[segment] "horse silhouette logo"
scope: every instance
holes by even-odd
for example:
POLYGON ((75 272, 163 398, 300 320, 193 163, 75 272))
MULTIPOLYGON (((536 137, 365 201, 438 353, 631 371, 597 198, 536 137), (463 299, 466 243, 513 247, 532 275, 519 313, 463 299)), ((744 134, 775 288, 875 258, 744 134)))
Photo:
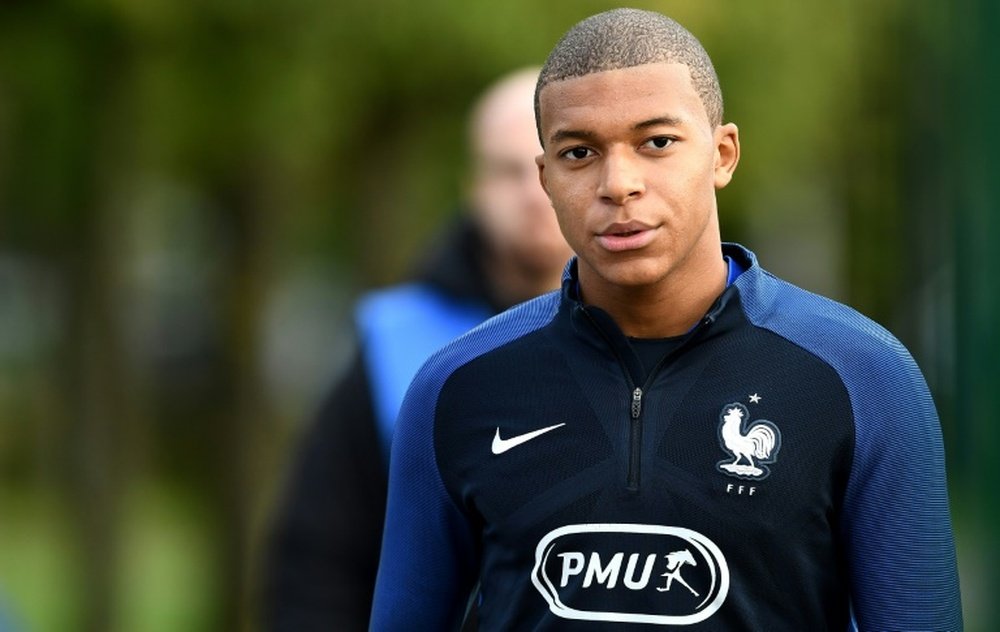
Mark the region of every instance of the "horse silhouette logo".
POLYGON ((667 572, 660 574, 667 579, 664 587, 657 587, 657 591, 661 592, 665 592, 670 590, 674 581, 676 581, 685 587, 696 597, 701 596, 681 576, 684 565, 696 566, 698 564, 688 548, 680 551, 674 551, 665 555, 667 562, 667 572))

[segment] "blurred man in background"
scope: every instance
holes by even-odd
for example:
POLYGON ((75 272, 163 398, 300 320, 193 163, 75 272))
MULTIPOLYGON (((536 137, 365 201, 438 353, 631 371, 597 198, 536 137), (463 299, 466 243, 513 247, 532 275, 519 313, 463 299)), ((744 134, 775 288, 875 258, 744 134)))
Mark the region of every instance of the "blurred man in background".
POLYGON ((301 443, 268 540, 265 573, 265 624, 269 630, 367 630, 380 547, 386 499, 388 449, 399 405, 414 373, 432 352, 500 310, 559 286, 561 272, 571 253, 559 229, 553 209, 538 181, 535 157, 541 153, 534 122, 533 95, 538 69, 523 69, 507 75, 487 89, 471 111, 468 137, 472 170, 466 209, 418 265, 410 282, 370 293, 359 301, 355 314, 359 340, 357 355, 323 402, 316 420, 301 443))

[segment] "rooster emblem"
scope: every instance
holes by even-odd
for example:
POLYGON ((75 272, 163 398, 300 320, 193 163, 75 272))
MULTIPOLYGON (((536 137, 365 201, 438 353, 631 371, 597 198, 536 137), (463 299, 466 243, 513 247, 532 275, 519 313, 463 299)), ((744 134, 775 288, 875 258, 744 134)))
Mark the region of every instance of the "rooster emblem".
POLYGON ((720 418, 719 434, 720 444, 725 451, 733 455, 734 459, 721 461, 716 465, 722 471, 742 479, 760 480, 768 476, 770 470, 763 464, 775 462, 781 439, 780 431, 772 422, 765 420, 758 420, 744 428, 744 420, 750 416, 747 409, 742 403, 733 403, 724 406, 720 418))

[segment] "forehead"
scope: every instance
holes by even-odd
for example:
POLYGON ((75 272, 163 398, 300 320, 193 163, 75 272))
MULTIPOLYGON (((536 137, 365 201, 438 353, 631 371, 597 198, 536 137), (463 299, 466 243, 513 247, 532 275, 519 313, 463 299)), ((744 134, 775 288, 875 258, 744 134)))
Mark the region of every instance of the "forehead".
POLYGON ((700 98, 693 85, 688 67, 684 64, 663 62, 599 72, 552 82, 543 87, 539 94, 540 122, 543 137, 547 140, 557 131, 578 128, 595 131, 617 124, 632 125, 657 118, 671 118, 690 125, 708 122, 707 114, 700 98))

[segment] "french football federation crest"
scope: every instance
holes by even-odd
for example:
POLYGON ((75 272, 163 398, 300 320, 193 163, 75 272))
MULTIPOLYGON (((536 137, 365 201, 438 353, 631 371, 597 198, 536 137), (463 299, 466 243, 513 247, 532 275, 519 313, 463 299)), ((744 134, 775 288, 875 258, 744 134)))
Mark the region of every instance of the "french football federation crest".
POLYGON ((767 477, 770 471, 766 464, 775 463, 781 442, 781 433, 775 424, 767 420, 757 420, 749 423, 749 410, 742 403, 732 403, 723 407, 720 414, 719 439, 722 449, 732 455, 732 459, 722 460, 717 465, 719 470, 729 475, 748 480, 761 480, 767 477))

